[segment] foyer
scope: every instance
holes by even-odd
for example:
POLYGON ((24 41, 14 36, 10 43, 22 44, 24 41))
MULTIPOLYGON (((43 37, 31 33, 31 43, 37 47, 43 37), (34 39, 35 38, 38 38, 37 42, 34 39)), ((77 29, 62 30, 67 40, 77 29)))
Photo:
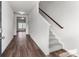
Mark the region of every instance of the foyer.
POLYGON ((79 20, 79 2, 66 2, 44 1, 2 1, 0 2, 1 6, 0 4, 1 11, 0 9, 1 14, 0 18, 0 56, 3 57, 76 57, 78 56, 79 44, 79 25, 78 27, 79 23, 78 24, 79 20))

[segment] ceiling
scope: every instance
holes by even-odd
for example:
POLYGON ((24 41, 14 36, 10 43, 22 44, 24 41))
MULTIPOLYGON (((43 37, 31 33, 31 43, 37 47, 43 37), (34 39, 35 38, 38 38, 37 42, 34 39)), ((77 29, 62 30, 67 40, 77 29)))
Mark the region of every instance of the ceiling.
POLYGON ((19 11, 25 12, 25 14, 27 14, 34 8, 37 3, 37 1, 9 1, 9 5, 10 4, 12 8, 15 13, 19 13, 19 11))

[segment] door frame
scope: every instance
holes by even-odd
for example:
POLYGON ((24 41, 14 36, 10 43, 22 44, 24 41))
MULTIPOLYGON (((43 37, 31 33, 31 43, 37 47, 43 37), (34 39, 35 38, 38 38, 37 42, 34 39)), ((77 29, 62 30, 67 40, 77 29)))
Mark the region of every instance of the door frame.
MULTIPOLYGON (((18 30, 18 26, 19 28, 18 23, 22 22, 20 23, 26 23, 26 17, 23 16, 18 16, 16 17, 17 23, 17 33, 19 29, 18 30), (19 20, 18 18, 23 18, 22 17, 25 19, 20 21, 19 20)), ((26 30, 25 29, 25 31, 26 31, 26 30)))

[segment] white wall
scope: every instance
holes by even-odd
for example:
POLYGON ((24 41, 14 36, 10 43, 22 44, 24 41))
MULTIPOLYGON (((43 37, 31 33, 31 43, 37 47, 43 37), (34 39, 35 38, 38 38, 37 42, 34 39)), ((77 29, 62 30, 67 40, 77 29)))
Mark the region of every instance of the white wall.
POLYGON ((49 1, 51 2, 47 1, 49 2, 41 2, 40 5, 41 10, 42 9, 48 14, 55 20, 60 24, 65 27, 64 28, 62 31, 58 26, 57 27, 54 23, 53 26, 54 30, 56 34, 60 37, 64 44, 65 48, 70 49, 78 49, 78 54, 79 52, 79 2, 78 1, 76 2, 68 2, 70 1, 66 2, 61 2, 49 1))
POLYGON ((38 8, 39 10, 38 6, 38 2, 37 4, 30 14, 29 14, 28 18, 29 17, 28 23, 29 25, 29 34, 30 34, 32 38, 40 48, 47 56, 49 53, 49 28, 50 24, 40 15, 38 11, 39 11, 38 8))
POLYGON ((17 17, 26 17, 26 34, 28 34, 28 16, 27 15, 23 15, 15 14, 14 19, 15 17, 15 26, 14 35, 16 35, 17 28, 16 24, 17 26, 17 17))
POLYGON ((8 3, 9 2, 4 2, 3 0, 2 5, 2 36, 6 37, 4 38, 6 39, 2 39, 2 53, 3 53, 5 49, 6 49, 8 45, 11 41, 13 37, 14 31, 14 17, 13 12, 8 3))

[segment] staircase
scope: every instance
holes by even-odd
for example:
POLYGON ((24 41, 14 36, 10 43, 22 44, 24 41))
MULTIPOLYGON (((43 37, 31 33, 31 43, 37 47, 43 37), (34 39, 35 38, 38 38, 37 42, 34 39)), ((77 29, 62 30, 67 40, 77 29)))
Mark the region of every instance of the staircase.
POLYGON ((51 29, 49 32, 49 52, 53 52, 58 50, 63 49, 63 45, 60 43, 58 39, 54 33, 52 33, 51 29))
POLYGON ((61 57, 77 57, 77 55, 72 54, 68 52, 68 51, 64 49, 63 44, 58 37, 55 32, 56 31, 52 31, 56 29, 53 29, 53 25, 52 22, 56 24, 60 29, 63 29, 63 26, 62 26, 51 17, 44 11, 40 8, 39 7, 39 12, 51 25, 49 31, 49 50, 50 56, 61 57))
MULTIPOLYGON (((63 44, 61 44, 61 43, 57 37, 58 36, 54 33, 55 32, 51 30, 53 29, 49 29, 49 53, 62 49, 63 49, 63 44)), ((39 7, 39 13, 51 24, 50 22, 54 22, 54 23, 62 29, 63 29, 63 27, 53 19, 45 12, 41 9, 39 7), (51 21, 51 20, 52 20, 53 21, 51 21)))

